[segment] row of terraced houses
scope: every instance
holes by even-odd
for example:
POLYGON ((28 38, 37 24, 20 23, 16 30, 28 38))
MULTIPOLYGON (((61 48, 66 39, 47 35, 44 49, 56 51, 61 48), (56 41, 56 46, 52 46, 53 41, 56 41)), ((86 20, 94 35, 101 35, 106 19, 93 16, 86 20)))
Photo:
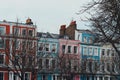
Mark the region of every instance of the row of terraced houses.
MULTIPOLYGON (((68 26, 64 25, 61 25, 59 30, 59 34, 56 34, 48 32, 47 33, 41 32, 37 32, 37 26, 32 23, 31 19, 27 19, 25 23, 2 21, 0 23, 0 80, 20 80, 19 76, 16 72, 16 66, 15 68, 12 64, 13 60, 17 62, 16 63, 20 62, 16 58, 14 59, 13 54, 18 56, 19 57, 18 55, 24 51, 27 55, 27 56, 32 55, 36 55, 37 66, 34 66, 37 72, 32 74, 32 71, 28 70, 26 70, 24 76, 24 80, 115 80, 119 80, 119 76, 120 68, 119 63, 116 63, 117 55, 116 55, 114 50, 111 45, 106 43, 106 44, 95 43, 94 41, 96 36, 96 34, 95 34, 89 30, 77 29, 77 26, 76 21, 71 21, 71 22, 68 26), (32 79, 33 75, 34 74, 35 74, 35 78, 33 79, 32 79), (11 65, 13 69, 12 70, 8 67, 11 67, 11 65)), ((25 66, 27 66, 31 67, 33 63, 32 64, 32 60, 28 62, 30 63, 30 65, 26 64, 25 66)), ((24 61, 27 62, 27 57, 25 57, 24 61)))

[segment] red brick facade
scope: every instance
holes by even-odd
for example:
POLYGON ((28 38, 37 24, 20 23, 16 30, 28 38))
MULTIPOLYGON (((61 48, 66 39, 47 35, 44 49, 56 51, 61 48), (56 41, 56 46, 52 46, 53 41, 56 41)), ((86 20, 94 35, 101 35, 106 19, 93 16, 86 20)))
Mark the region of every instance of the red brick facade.
MULTIPOLYGON (((31 24, 32 25, 25 23, 27 24, 12 22, 1 21, 3 22, 0 22, 0 59, 1 57, 0 64, 0 75, 4 75, 2 76, 4 77, 0 76, 1 77, 3 78, 0 79, 5 80, 11 80, 9 79, 13 80, 13 78, 15 76, 11 75, 12 77, 10 77, 10 71, 12 75, 14 72, 10 70, 9 69, 7 65, 8 65, 12 64, 10 62, 10 57, 8 57, 14 54, 12 53, 16 54, 20 54, 21 52, 22 54, 23 46, 27 52, 27 53, 35 55, 36 53, 36 48, 37 40, 35 36, 36 36, 36 28, 35 26, 31 24), (29 41, 28 40, 32 42, 33 43, 27 44, 24 46, 23 45, 23 41, 27 41, 25 40, 29 41), (15 41, 16 39, 16 43, 15 41)), ((30 79, 32 77, 31 73, 29 71, 30 75, 30 79)), ((16 79, 18 79, 17 77, 16 79)))

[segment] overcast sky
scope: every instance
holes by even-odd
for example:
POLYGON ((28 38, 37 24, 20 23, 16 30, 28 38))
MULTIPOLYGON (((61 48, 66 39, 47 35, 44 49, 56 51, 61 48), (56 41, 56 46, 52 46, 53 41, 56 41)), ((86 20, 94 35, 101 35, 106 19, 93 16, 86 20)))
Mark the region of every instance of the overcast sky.
POLYGON ((82 8, 80 7, 84 5, 88 2, 92 0, 2 0, 0 3, 0 21, 4 20, 9 21, 13 21, 14 23, 17 19, 18 17, 19 21, 19 22, 23 22, 24 23, 27 18, 30 17, 32 19, 33 23, 37 25, 37 31, 43 32, 58 33, 59 33, 59 28, 62 24, 66 24, 68 26, 71 21, 72 20, 76 20, 78 26, 76 26, 80 29, 86 29, 89 27, 85 27, 83 23, 83 22, 80 21, 80 17, 81 17, 80 15, 76 15, 76 13, 82 8))

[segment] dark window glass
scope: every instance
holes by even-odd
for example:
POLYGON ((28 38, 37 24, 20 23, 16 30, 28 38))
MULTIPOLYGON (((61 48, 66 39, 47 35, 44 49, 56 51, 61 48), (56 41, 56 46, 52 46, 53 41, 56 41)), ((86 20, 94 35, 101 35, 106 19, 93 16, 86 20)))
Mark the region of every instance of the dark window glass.
POLYGON ((0 64, 3 64, 4 62, 4 55, 0 55, 0 64))
POLYGON ((0 80, 3 80, 3 72, 0 72, 0 80))

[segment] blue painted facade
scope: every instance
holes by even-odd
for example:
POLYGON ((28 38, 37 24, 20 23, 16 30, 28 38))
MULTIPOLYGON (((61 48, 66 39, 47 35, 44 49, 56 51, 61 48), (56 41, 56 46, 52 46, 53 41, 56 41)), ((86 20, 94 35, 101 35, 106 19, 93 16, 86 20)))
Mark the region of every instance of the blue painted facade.
POLYGON ((57 47, 59 47, 58 36, 59 35, 47 33, 38 33, 38 50, 37 54, 38 56, 38 60, 42 61, 40 63, 39 73, 37 75, 37 80, 53 80, 53 76, 54 78, 53 74, 54 76, 58 71, 56 67, 57 63, 58 51, 59 48, 57 47))
POLYGON ((81 55, 81 63, 84 63, 80 65, 86 70, 82 72, 80 72, 84 74, 80 75, 81 77, 81 79, 79 80, 89 80, 87 79, 92 80, 98 77, 95 75, 93 77, 93 75, 89 75, 89 73, 92 74, 94 71, 95 73, 95 65, 97 64, 98 65, 99 64, 100 56, 100 45, 94 43, 95 37, 95 36, 91 31, 87 30, 76 30, 76 39, 79 40, 80 40, 80 49, 81 53, 80 51, 81 55), (85 72, 85 75, 84 73, 85 72))

